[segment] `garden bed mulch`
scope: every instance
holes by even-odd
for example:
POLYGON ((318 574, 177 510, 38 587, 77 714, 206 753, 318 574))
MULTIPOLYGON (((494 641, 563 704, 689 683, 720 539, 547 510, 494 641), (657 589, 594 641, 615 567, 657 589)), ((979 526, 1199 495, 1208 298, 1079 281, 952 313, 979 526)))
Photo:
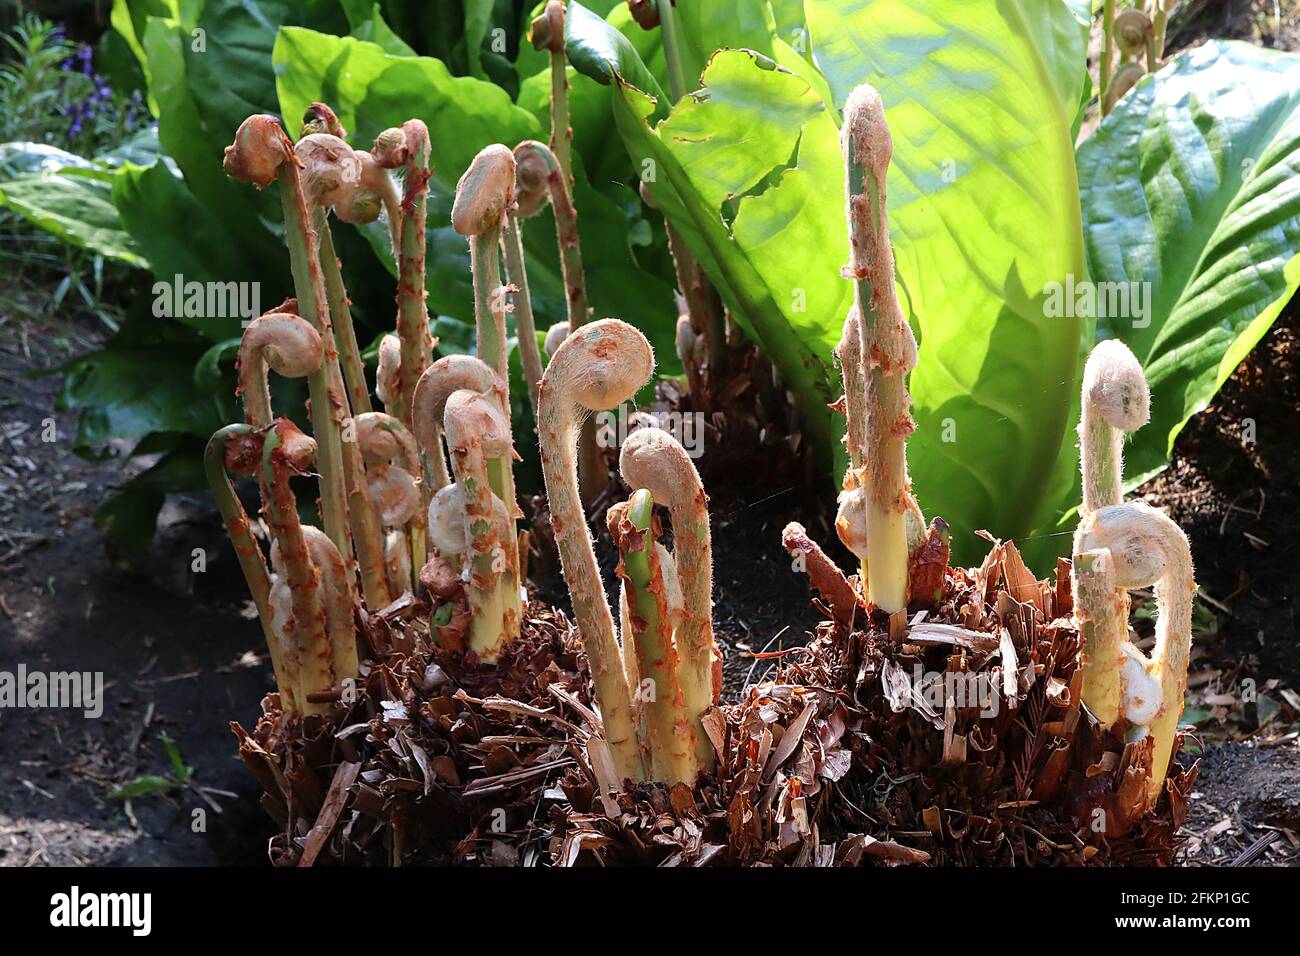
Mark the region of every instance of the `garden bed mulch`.
MULTIPOLYGON (((940 558, 941 593, 929 610, 864 621, 826 563, 814 577, 834 612, 809 645, 786 652, 772 680, 748 685, 735 703, 725 703, 704 719, 720 763, 693 788, 643 786, 608 797, 566 787, 570 802, 551 811, 562 840, 554 858, 562 864, 857 866, 863 864, 1061 865, 1156 864, 1170 862, 1198 770, 1174 768, 1150 816, 1143 816, 1151 742, 1126 745, 1114 735, 1100 732, 1080 703, 1079 642, 1070 624, 1069 576, 1052 583, 1033 580, 1012 545, 998 542, 980 569, 947 569, 940 558), (965 703, 935 686, 942 675, 957 677, 972 695, 965 703)), ((807 548, 801 528, 793 539, 807 548)))

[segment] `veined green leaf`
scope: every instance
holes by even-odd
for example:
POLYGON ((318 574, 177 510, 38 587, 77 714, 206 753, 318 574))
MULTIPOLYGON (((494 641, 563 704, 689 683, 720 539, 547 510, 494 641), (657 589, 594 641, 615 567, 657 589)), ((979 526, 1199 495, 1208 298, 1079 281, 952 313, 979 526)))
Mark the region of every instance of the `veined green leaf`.
MULTIPOLYGON (((846 0, 807 0, 813 57, 838 104, 862 81, 875 84, 884 97, 895 144, 888 205, 905 305, 922 336, 921 363, 911 379, 918 429, 908 449, 922 507, 950 520, 959 557, 972 558, 981 546, 972 533, 983 527, 1007 538, 1029 531, 1063 439, 1074 385, 1081 322, 1043 316, 1047 285, 1083 271, 1082 241, 1070 130, 1075 103, 1065 104, 1034 30, 1043 22, 1025 13, 1025 4, 983 0, 956 6, 934 0, 881 0, 866 6, 846 0)), ((722 212, 705 199, 712 187, 689 174, 694 144, 671 139, 671 119, 655 132, 636 129, 636 99, 627 91, 615 115, 634 155, 656 157, 667 183, 651 189, 740 319, 751 328, 813 418, 813 397, 835 389, 830 356, 852 292, 838 272, 849 254, 843 221, 843 181, 834 121, 822 112, 802 125, 795 168, 786 170, 788 155, 737 156, 733 182, 752 182, 744 164, 766 162, 770 174, 755 195, 740 199, 729 231, 722 212)), ((769 116, 754 118, 720 104, 710 118, 713 139, 771 136, 795 87, 786 73, 768 81, 769 116)), ((711 88, 746 81, 735 59, 717 55, 705 77, 707 99, 678 108, 705 111, 720 92, 711 88)), ((763 72, 761 61, 749 62, 753 82, 763 72)), ((1073 22, 1069 9, 1058 4, 1054 14, 1073 22)))
MULTIPOLYGON (((771 4, 765 0, 710 0, 710 2, 677 4, 674 16, 682 48, 687 91, 697 89, 702 83, 702 76, 706 66, 717 50, 725 48, 752 50, 769 58, 773 56, 772 41, 777 28, 771 4)), ((785 34, 781 37, 788 41, 799 41, 795 31, 802 25, 802 16, 796 17, 790 3, 783 4, 785 34)))
MULTIPOLYGON (((163 283, 192 282, 235 283, 244 283, 245 299, 251 303, 254 289, 263 311, 279 303, 287 290, 287 252, 278 248, 274 256, 263 259, 254 258, 241 240, 243 234, 204 208, 161 160, 146 168, 127 164, 119 170, 114 180, 112 199, 123 225, 147 255, 158 280, 163 283)), ((257 316, 240 315, 228 301, 213 314, 206 313, 171 315, 217 342, 240 334, 243 321, 257 316)))
POLYGON ((1090 274, 1100 291, 1137 292, 1126 311, 1098 317, 1097 338, 1118 337, 1127 343, 1144 365, 1151 387, 1151 423, 1133 436, 1127 470, 1131 483, 1139 483, 1165 467, 1175 438, 1190 417, 1202 409, 1271 325, 1300 284, 1300 56, 1267 51, 1239 42, 1213 42, 1184 54, 1129 93, 1078 153, 1090 274))
POLYGON ((569 60, 578 71, 606 85, 618 79, 655 99, 657 112, 661 115, 666 111, 665 98, 659 82, 646 66, 635 46, 624 34, 593 12, 574 0, 569 4, 566 22, 566 50, 569 60))
POLYGON ((193 380, 194 355, 167 346, 109 348, 77 360, 68 368, 61 397, 61 408, 85 407, 79 423, 76 443, 79 449, 89 449, 117 438, 135 438, 157 431, 187 432, 199 436, 209 434, 223 423, 221 402, 210 395, 205 396, 196 389, 193 380), (141 375, 140 369, 148 369, 148 375, 141 375))
POLYGON ((705 75, 706 83, 699 96, 686 96, 657 131, 671 148, 707 205, 719 209, 723 202, 746 194, 776 167, 790 159, 805 123, 825 111, 821 99, 804 80, 791 73, 767 67, 750 54, 728 51, 718 53, 705 75))
POLYGON ((67 243, 136 267, 147 268, 149 264, 144 252, 123 227, 112 201, 113 173, 83 159, 42 144, 28 143, 0 143, 0 169, 7 178, 0 181, 0 206, 7 207, 34 225, 67 243))
MULTIPOLYGON (((816 333, 828 323, 825 311, 814 302, 815 290, 826 278, 815 271, 800 271, 799 285, 783 286, 762 268, 784 255, 785 266, 800 270, 825 238, 818 234, 810 247, 806 245, 813 222, 799 214, 807 182, 790 171, 764 194, 740 200, 739 211, 730 229, 717 203, 710 203, 705 194, 722 201, 713 185, 700 183, 688 169, 717 168, 716 157, 730 152, 735 169, 729 173, 732 183, 755 183, 754 170, 764 166, 760 176, 784 167, 799 133, 788 128, 791 116, 815 114, 816 95, 797 76, 761 66, 751 53, 727 52, 716 55, 706 73, 703 95, 684 99, 678 124, 686 130, 704 123, 711 129, 709 142, 674 136, 669 122, 654 130, 648 125, 655 105, 634 87, 620 84, 613 100, 615 120, 635 163, 649 174, 645 180, 658 206, 680 232, 733 314, 781 371, 785 385, 797 396, 812 434, 828 462, 837 436, 827 405, 835 399, 828 343, 816 333), (793 97, 790 105, 756 117, 721 105, 728 99, 749 100, 761 86, 773 94, 793 97), (749 154, 736 147, 752 135, 765 142, 785 145, 783 155, 749 154), (775 206, 750 213, 748 205, 766 200, 775 206), (750 241, 771 251, 771 258, 745 245, 750 241), (768 196, 795 195, 788 203, 768 196), (728 88, 714 109, 714 96, 728 88)), ((833 125, 827 121, 829 139, 835 140, 833 125)), ((838 268, 832 268, 829 281, 834 284, 838 268)))
POLYGON ((1027 25, 1036 38, 1061 103, 1066 108, 1073 128, 1074 120, 1079 119, 1086 103, 1084 99, 1085 86, 1090 86, 1087 64, 1087 49, 1091 28, 1091 16, 1082 11, 1079 0, 1033 0, 1021 4, 1027 25))

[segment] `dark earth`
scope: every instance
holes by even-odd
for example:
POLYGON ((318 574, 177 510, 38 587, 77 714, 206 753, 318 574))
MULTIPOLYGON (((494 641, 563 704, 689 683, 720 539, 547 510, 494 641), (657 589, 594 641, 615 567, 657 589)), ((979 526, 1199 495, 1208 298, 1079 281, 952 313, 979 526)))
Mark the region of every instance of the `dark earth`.
MULTIPOLYGON (((272 676, 236 564, 209 502, 203 495, 173 497, 163 513, 159 538, 145 567, 127 567, 109 555, 91 517, 109 488, 141 468, 141 462, 87 462, 71 451, 77 416, 55 411, 58 376, 32 377, 92 347, 104 331, 95 317, 67 308, 49 317, 38 281, 7 274, 0 278, 0 670, 103 671, 107 703, 100 719, 86 719, 79 710, 0 711, 0 865, 262 865, 272 825, 256 804, 257 789, 237 758, 229 721, 253 725, 272 676), (192 773, 184 785, 145 779, 174 773, 163 738, 172 739, 192 773), (113 790, 130 784, 149 791, 125 800, 113 790), (195 549, 201 549, 207 568, 194 572, 195 549)), ((1216 399, 1178 438, 1172 466, 1139 492, 1149 502, 1167 510, 1191 536, 1202 595, 1185 720, 1195 723, 1202 767, 1185 830, 1184 865, 1300 863, 1300 649, 1294 584, 1300 553, 1300 310, 1294 302, 1216 399)), ((823 542, 834 540, 822 513, 805 513, 812 488, 719 487, 712 482, 717 630, 732 691, 761 676, 771 662, 748 655, 803 643, 818 617, 779 542, 786 521, 801 520, 823 542)), ((1296 46, 1293 15, 1280 32, 1260 35, 1250 2, 1213 0, 1170 45, 1176 49, 1210 36, 1243 36, 1269 45, 1296 46)))

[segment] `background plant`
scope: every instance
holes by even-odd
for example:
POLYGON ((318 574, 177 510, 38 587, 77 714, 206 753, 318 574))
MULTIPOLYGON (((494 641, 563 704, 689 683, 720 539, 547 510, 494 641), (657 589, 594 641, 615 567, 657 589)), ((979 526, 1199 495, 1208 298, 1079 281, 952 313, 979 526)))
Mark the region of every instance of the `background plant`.
POLYGON ((782 34, 777 4, 770 5, 767 28, 747 37, 755 53, 719 53, 702 76, 703 89, 663 117, 645 65, 608 23, 571 11, 570 58, 590 77, 608 85, 611 107, 633 161, 653 163, 661 175, 649 187, 740 321, 764 345, 816 425, 818 404, 836 391, 829 363, 851 286, 836 277, 843 255, 824 241, 839 213, 831 168, 839 108, 853 86, 866 80, 880 87, 895 131, 895 164, 890 174, 891 223, 904 308, 921 341, 922 359, 911 380, 918 429, 909 446, 917 496, 952 523, 958 558, 970 558, 977 547, 974 530, 1035 538, 1028 550, 1040 560, 1063 549, 1073 502, 1075 398, 1082 356, 1098 334, 1121 338, 1136 351, 1154 385, 1166 376, 1165 416, 1187 413, 1134 439, 1135 483, 1164 465, 1174 436, 1264 332, 1295 289, 1297 196, 1289 185, 1294 164, 1293 58, 1238 44, 1212 44, 1181 56, 1159 74, 1143 79, 1075 157, 1073 138, 1087 94, 1084 60, 1088 5, 884 0, 865 6, 843 0, 807 0, 802 23, 782 34), (1151 282, 1151 312, 1102 321, 1088 310, 1048 316, 1048 288, 1064 283, 1151 282), (1185 236, 1194 219, 1194 242, 1155 242, 1182 263, 1171 269, 1147 261, 1105 204, 1128 204, 1135 225, 1185 236), (1195 181, 1190 204, 1174 190, 1174 171, 1190 170, 1195 181), (1258 154, 1250 169, 1223 161, 1241 150, 1258 154), (1227 243, 1232 228, 1259 236, 1260 242, 1227 243), (1205 138, 1193 131, 1192 111, 1217 134, 1205 138))
POLYGON ((30 13, 19 13, 10 31, 0 35, 0 144, 0 180, 6 183, 0 198, 0 254, 13 281, 20 284, 30 279, 54 288, 43 310, 24 315, 19 302, 14 304, 21 320, 38 320, 68 302, 95 314, 108 328, 115 329, 122 316, 115 296, 107 291, 121 276, 103 255, 59 240, 66 237, 66 222, 97 217, 94 206, 108 195, 108 183, 96 175, 96 166, 84 158, 104 151, 110 163, 135 149, 148 149, 150 119, 139 92, 117 90, 93 70, 91 46, 70 41, 59 26, 30 13), (50 191, 61 196, 56 211, 43 199, 50 191), (67 167, 72 175, 56 180, 48 172, 67 167))

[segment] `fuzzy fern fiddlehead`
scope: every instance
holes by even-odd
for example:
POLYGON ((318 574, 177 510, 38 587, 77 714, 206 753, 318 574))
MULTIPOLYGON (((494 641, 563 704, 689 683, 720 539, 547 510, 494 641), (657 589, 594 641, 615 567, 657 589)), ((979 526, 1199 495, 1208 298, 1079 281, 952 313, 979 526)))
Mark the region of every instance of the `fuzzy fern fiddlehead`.
POLYGON ((628 687, 621 662, 621 653, 581 501, 575 452, 582 417, 590 412, 613 408, 632 397, 650 379, 654 366, 653 351, 643 334, 625 323, 609 318, 578 328, 558 347, 543 377, 539 397, 539 436, 544 479, 562 571, 571 596, 575 616, 589 660, 607 740, 620 778, 643 779, 643 770, 628 687))
MULTIPOLYGON (((1129 723, 1139 725, 1144 718, 1154 743, 1148 789, 1149 802, 1153 802, 1160 794, 1172 754, 1184 700, 1190 655, 1193 602, 1196 588, 1190 546, 1184 532, 1165 514, 1140 502, 1105 507, 1084 517, 1075 536, 1078 554, 1105 550, 1113 562, 1115 586, 1121 590, 1154 586, 1157 607, 1156 643, 1149 661, 1141 661, 1151 681, 1160 687, 1160 698, 1154 716, 1150 715, 1151 692, 1141 693, 1135 680, 1126 691, 1129 723)), ((1125 652, 1120 667, 1132 659, 1133 652, 1125 652)))
POLYGON ((1089 356, 1084 371, 1081 401, 1080 440, 1083 499, 1083 509, 1088 512, 1107 505, 1119 504, 1122 499, 1123 436, 1142 427, 1150 419, 1150 397, 1148 385, 1140 364, 1126 345, 1118 340, 1107 340, 1097 345, 1089 356))
MULTIPOLYGON (((858 366, 845 380, 861 381, 862 401, 855 396, 845 404, 850 416, 856 409, 865 422, 849 421, 849 438, 859 435, 864 446, 856 450, 862 464, 845 476, 846 490, 861 489, 867 559, 864 569, 864 585, 869 601, 890 613, 906 607, 908 563, 907 515, 916 511, 906 467, 906 438, 914 429, 906 380, 917 359, 916 341, 898 303, 886 205, 886 175, 892 155, 892 143, 880 95, 868 85, 854 89, 845 106, 841 142, 846 169, 846 213, 850 242, 849 277, 855 282, 855 302, 846 325, 859 321, 858 366)), ((852 341, 840 354, 852 356, 852 341)))

